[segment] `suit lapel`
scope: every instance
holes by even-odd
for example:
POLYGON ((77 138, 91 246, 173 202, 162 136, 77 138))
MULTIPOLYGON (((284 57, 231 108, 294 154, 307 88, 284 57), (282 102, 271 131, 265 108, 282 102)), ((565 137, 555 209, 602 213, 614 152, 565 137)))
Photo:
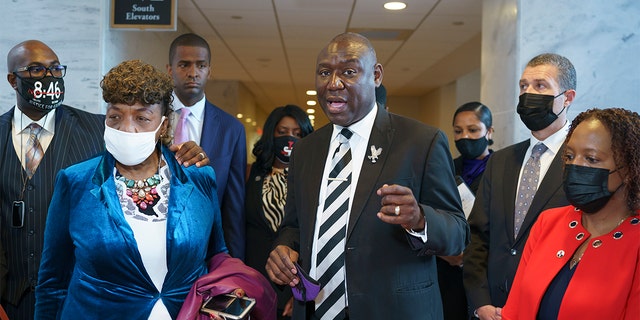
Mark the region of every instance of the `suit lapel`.
POLYGON ((2 161, 1 165, 5 165, 8 160, 7 157, 14 156, 17 158, 17 155, 14 150, 11 131, 12 129, 12 121, 14 110, 12 107, 8 112, 0 116, 0 139, 3 139, 0 142, 0 150, 4 150, 4 154, 0 156, 0 158, 2 161), (9 152, 13 150, 15 152, 9 152))
POLYGON ((72 132, 77 126, 77 121, 76 117, 69 114, 65 108, 61 107, 56 109, 56 117, 55 122, 56 130, 55 134, 47 151, 43 157, 43 163, 47 157, 55 156, 54 163, 54 168, 63 168, 70 164, 76 163, 74 162, 73 157, 77 152, 78 143, 73 143, 74 139, 72 132), (66 150, 59 152, 55 152, 55 150, 66 150))
POLYGON ((387 160, 395 131, 391 126, 389 114, 381 108, 379 108, 376 117, 367 145, 364 159, 354 159, 354 161, 360 161, 362 165, 353 200, 350 212, 347 235, 348 240, 366 206, 369 201, 370 197, 376 194, 375 190, 382 186, 377 184, 378 179, 384 167, 387 160), (367 157, 372 156, 371 146, 375 146, 376 149, 383 148, 375 163, 367 157))
MULTIPOLYGON (((219 132, 221 126, 217 125, 218 121, 217 118, 218 116, 211 104, 206 100, 205 105, 203 121, 203 128, 201 134, 200 145, 204 151, 208 153, 215 149, 215 145, 217 140, 220 135, 219 132)), ((217 154, 207 154, 211 158, 215 158, 217 154)))
MULTIPOLYGON (((315 225, 317 221, 317 212, 319 204, 319 197, 321 184, 327 182, 322 180, 322 176, 324 172, 324 167, 329 151, 329 147, 331 143, 331 135, 333 131, 333 125, 329 124, 317 130, 318 139, 311 142, 308 147, 314 149, 319 150, 317 156, 312 154, 299 155, 296 166, 302 166, 303 170, 298 171, 304 173, 296 179, 301 179, 296 185, 301 185, 306 192, 301 192, 307 200, 308 206, 306 207, 308 211, 299 209, 300 214, 304 214, 309 217, 308 222, 309 230, 315 230, 315 225), (318 140, 317 145, 323 145, 327 147, 317 147, 313 143, 318 140), (306 163, 310 166, 307 169, 306 163)), ((313 243, 314 232, 309 232, 305 243, 313 243)), ((297 160, 294 155, 294 162, 297 160)), ((293 153, 296 152, 295 146, 293 153)))
MULTIPOLYGON (((525 155, 530 143, 528 139, 525 141, 517 144, 514 149, 513 155, 507 158, 503 167, 498 169, 504 169, 505 171, 504 178, 502 182, 503 186, 503 208, 505 208, 505 229, 510 238, 513 242, 515 210, 515 200, 517 196, 519 175, 522 167, 525 155), (509 171, 508 168, 518 168, 514 171, 509 171)), ((520 232, 521 235, 524 232, 520 232)))

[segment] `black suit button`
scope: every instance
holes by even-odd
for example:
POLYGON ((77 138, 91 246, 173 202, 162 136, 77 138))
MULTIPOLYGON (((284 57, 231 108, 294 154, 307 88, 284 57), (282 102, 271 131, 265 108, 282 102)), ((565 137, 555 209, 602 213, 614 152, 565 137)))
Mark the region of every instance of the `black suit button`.
POLYGON ((517 250, 515 249, 511 249, 510 252, 511 255, 514 256, 517 254, 517 250))
POLYGON ((29 184, 27 187, 27 191, 28 190, 30 191, 34 189, 33 185, 29 184))

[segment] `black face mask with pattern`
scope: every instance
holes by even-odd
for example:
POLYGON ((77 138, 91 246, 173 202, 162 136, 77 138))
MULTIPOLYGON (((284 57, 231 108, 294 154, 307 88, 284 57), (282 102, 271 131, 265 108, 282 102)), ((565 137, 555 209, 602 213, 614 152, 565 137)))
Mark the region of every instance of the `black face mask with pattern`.
POLYGON ((21 84, 18 93, 31 105, 38 109, 46 111, 54 109, 61 105, 64 99, 64 94, 65 88, 63 79, 50 76, 48 76, 41 79, 25 78, 18 77, 21 84))
POLYGON ((288 164, 290 160, 290 156, 293 149, 293 145, 297 140, 297 138, 292 136, 282 136, 274 138, 274 148, 275 156, 283 163, 288 164))

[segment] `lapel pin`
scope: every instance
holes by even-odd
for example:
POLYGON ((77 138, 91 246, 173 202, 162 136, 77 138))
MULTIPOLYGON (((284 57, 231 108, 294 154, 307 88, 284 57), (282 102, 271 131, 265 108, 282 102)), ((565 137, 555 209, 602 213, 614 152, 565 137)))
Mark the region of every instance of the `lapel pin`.
POLYGON ((378 159, 378 157, 381 153, 382 152, 382 148, 378 148, 376 149, 375 145, 371 145, 370 149, 371 151, 371 155, 367 157, 370 159, 372 163, 376 163, 378 159))

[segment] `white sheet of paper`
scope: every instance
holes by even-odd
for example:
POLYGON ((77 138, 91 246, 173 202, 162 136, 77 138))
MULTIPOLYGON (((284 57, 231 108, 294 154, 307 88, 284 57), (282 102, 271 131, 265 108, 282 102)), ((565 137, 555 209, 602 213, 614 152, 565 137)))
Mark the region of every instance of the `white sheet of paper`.
POLYGON ((475 197, 473 193, 467 185, 467 184, 463 182, 458 185, 458 188, 462 203, 463 211, 465 215, 465 218, 469 219, 468 218, 472 210, 475 199, 475 197))

